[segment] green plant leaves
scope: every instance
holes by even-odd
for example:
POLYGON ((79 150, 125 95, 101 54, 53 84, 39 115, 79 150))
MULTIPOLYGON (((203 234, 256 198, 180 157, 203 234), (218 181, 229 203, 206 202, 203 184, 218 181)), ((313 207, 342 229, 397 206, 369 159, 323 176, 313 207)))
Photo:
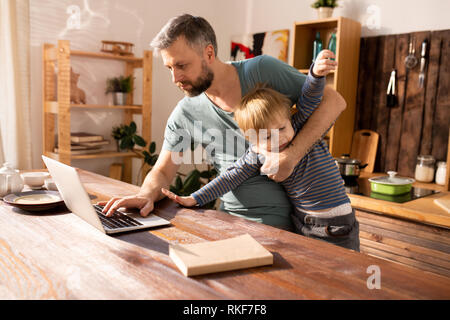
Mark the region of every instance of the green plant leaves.
POLYGON ((156 162, 158 159, 159 155, 155 154, 156 155, 152 155, 149 162, 151 166, 154 166, 156 162))
POLYGON ((133 149, 136 144, 141 147, 145 147, 147 143, 142 137, 136 134, 137 128, 136 124, 133 120, 129 125, 122 124, 118 127, 114 127, 112 131, 112 136, 114 139, 119 141, 119 148, 125 150, 129 150, 133 149))
POLYGON ((136 133, 137 129, 136 123, 133 120, 128 127, 127 125, 125 129, 127 133, 131 135, 136 133))
POLYGON ((122 76, 110 78, 109 77, 106 81, 106 87, 105 94, 112 92, 119 92, 130 93, 132 90, 132 77, 131 75, 127 77, 122 76))
POLYGON ((120 149, 128 150, 133 148, 135 143, 133 141, 131 137, 127 136, 126 136, 120 140, 120 144, 119 145, 120 149))
POLYGON ((182 190, 182 195, 186 196, 196 191, 201 187, 200 176, 200 171, 199 171, 195 169, 189 173, 184 182, 182 190))
POLYGON ((132 139, 134 142, 135 143, 139 146, 144 147, 146 146, 146 142, 142 137, 137 135, 133 135, 132 138, 132 139))
POLYGON ((154 141, 150 143, 149 149, 150 153, 154 153, 156 150, 156 144, 154 141))
MULTIPOLYGON (((187 174, 184 183, 179 175, 176 176, 174 185, 169 186, 170 191, 178 195, 183 196, 189 196, 196 191, 201 188, 202 185, 201 178, 205 178, 209 179, 213 177, 216 173, 215 169, 210 170, 206 170, 201 172, 196 169, 187 174)), ((211 209, 214 207, 215 201, 208 203, 201 207, 207 209, 211 209)))
POLYGON ((147 163, 151 162, 150 161, 151 156, 147 151, 143 151, 142 154, 144 157, 144 161, 147 163))
POLYGON ((175 184, 175 188, 180 191, 182 189, 183 185, 182 181, 180 176, 179 175, 176 177, 175 184))
POLYGON ((329 7, 334 8, 338 6, 338 0, 318 0, 311 4, 311 7, 316 8, 316 9, 320 7, 329 7))

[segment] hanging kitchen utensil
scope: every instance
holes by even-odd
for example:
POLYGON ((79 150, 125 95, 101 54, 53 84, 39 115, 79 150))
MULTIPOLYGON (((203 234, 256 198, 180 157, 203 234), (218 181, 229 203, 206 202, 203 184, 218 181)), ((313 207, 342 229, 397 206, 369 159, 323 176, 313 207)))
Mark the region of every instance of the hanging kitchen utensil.
POLYGON ((421 51, 420 72, 419 77, 419 88, 423 88, 424 84, 425 76, 426 58, 427 48, 427 41, 426 39, 422 42, 421 51))
POLYGON ((405 65, 407 69, 411 69, 415 67, 416 66, 418 62, 416 57, 415 56, 415 38, 413 35, 409 43, 409 53, 407 57, 405 59, 405 65))
POLYGON ((386 106, 391 108, 396 106, 397 104, 397 99, 395 94, 396 74, 396 70, 394 69, 391 73, 390 79, 388 84, 386 102, 386 106))

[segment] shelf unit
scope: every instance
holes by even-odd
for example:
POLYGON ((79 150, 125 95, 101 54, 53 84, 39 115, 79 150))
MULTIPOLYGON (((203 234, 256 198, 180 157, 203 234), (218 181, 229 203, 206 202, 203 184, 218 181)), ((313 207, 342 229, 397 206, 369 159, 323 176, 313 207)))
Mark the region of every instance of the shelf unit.
POLYGON ((345 153, 350 153, 354 126, 355 116, 360 43, 361 25, 359 22, 343 17, 334 17, 325 19, 294 23, 294 40, 292 48, 290 64, 301 72, 307 74, 312 61, 313 53, 313 42, 316 36, 316 32, 320 32, 324 50, 326 48, 332 32, 335 32, 337 41, 336 48, 336 61, 338 61, 338 66, 336 70, 327 75, 327 84, 337 91, 343 96, 347 103, 347 107, 337 120, 326 136, 330 152, 335 157, 345 153))
POLYGON ((152 92, 152 51, 144 51, 142 59, 132 56, 122 56, 98 52, 89 52, 74 50, 70 51, 70 42, 66 40, 59 40, 57 46, 47 43, 43 44, 43 71, 42 75, 43 79, 43 154, 66 164, 70 165, 72 159, 98 159, 119 157, 123 158, 123 181, 131 183, 132 167, 132 158, 137 155, 132 152, 117 152, 106 150, 98 153, 78 155, 71 154, 70 129, 71 110, 112 109, 118 109, 123 111, 123 123, 128 124, 133 120, 133 114, 142 114, 142 136, 147 142, 151 141, 152 92), (72 55, 92 59, 123 61, 125 65, 124 76, 133 75, 134 69, 143 68, 142 82, 143 90, 142 105, 134 105, 132 92, 127 97, 127 105, 123 106, 96 105, 90 104, 71 104, 70 99, 70 81, 71 59, 72 55), (55 153, 55 133, 57 133, 59 153, 55 153), (56 84, 58 89, 55 96, 55 88, 56 84), (57 72, 55 81, 55 71, 57 67, 57 72))

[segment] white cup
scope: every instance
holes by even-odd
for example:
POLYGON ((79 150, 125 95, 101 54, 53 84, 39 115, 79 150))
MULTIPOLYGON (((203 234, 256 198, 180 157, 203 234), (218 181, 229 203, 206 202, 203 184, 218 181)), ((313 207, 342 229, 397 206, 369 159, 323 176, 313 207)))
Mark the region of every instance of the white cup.
POLYGON ((21 174, 22 178, 23 179, 25 184, 29 186, 32 189, 41 189, 44 184, 46 179, 50 177, 49 173, 45 172, 26 172, 21 174))
POLYGON ((46 189, 49 190, 58 191, 58 189, 54 181, 52 180, 54 179, 46 179, 44 184, 45 184, 46 189))

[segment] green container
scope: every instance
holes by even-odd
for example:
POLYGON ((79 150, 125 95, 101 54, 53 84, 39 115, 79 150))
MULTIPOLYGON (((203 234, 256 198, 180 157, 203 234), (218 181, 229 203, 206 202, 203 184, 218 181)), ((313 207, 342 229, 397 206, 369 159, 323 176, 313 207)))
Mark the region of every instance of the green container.
POLYGON ((404 194, 410 192, 412 187, 412 183, 416 180, 410 178, 406 178, 396 177, 396 172, 392 171, 388 171, 389 176, 383 176, 374 178, 370 178, 369 181, 371 185, 371 191, 381 194, 389 195, 393 196, 394 195, 399 195, 404 194))
POLYGON ((371 191, 387 195, 398 195, 410 192, 412 186, 411 184, 405 185, 391 185, 374 182, 371 182, 371 191))
POLYGON ((370 197, 377 199, 382 200, 393 202, 402 203, 411 200, 412 197, 410 192, 398 195, 391 195, 383 194, 375 192, 371 192, 370 195, 370 197))

